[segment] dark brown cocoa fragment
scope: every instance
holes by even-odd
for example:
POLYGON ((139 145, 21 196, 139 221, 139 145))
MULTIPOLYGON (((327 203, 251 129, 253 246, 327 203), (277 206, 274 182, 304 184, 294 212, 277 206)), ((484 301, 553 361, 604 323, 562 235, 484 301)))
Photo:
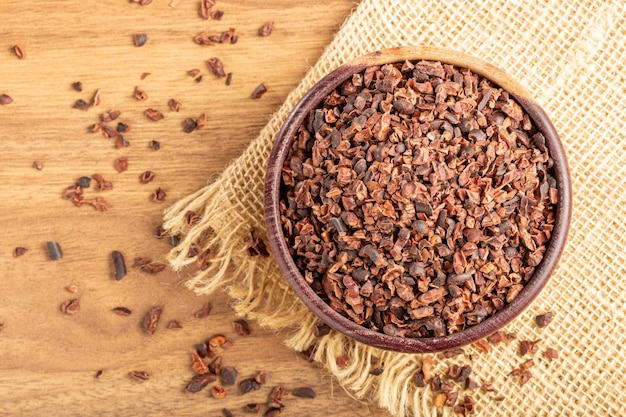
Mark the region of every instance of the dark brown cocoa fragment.
POLYGON ((118 281, 125 277, 127 273, 126 265, 123 254, 118 251, 112 251, 111 257, 113 262, 114 270, 114 277, 116 281, 118 281))
POLYGON ((217 376, 213 374, 208 373, 200 375, 197 374, 192 377, 190 381, 186 386, 185 391, 189 393, 197 393, 203 389, 209 384, 217 380, 217 376))
POLYGON ((225 408, 223 408, 222 411, 222 415, 225 417, 234 417, 234 414, 229 410, 225 408))
POLYGON ((248 378, 241 381, 240 380, 239 387, 239 391, 242 395, 250 392, 256 390, 260 389, 261 385, 253 378, 248 378))
POLYGON ((538 350, 538 343, 542 340, 540 339, 534 341, 526 340, 520 341, 519 352, 520 355, 523 356, 527 354, 533 354, 537 352, 538 350))
POLYGON ((220 374, 220 380, 223 386, 224 385, 233 385, 235 384, 238 372, 235 367, 222 367, 221 366, 219 376, 220 374))
POLYGON ((168 102, 168 106, 172 111, 179 112, 181 104, 176 100, 172 98, 168 102))
POLYGON ((252 92, 250 97, 253 99, 260 99, 268 90, 265 84, 261 83, 252 92))
POLYGON ((212 309, 212 304, 211 302, 207 302, 203 304, 203 306, 199 310, 194 313, 194 317, 200 319, 205 318, 208 316, 212 309))
POLYGON ((543 328, 545 327, 552 321, 553 317, 553 313, 551 312, 546 312, 546 313, 539 315, 535 316, 535 321, 538 327, 543 328))
POLYGON ((260 410, 260 404, 256 403, 247 403, 243 408, 245 412, 253 414, 257 414, 260 410))
POLYGON ((23 247, 16 247, 13 252, 13 257, 17 257, 16 258, 24 255, 28 250, 27 248, 23 247))
POLYGON ((268 407, 271 409, 280 409, 284 408, 283 397, 290 393, 283 388, 279 386, 274 386, 268 397, 268 407))
POLYGON ((189 117, 184 119, 182 123, 184 133, 190 133, 197 129, 197 123, 195 119, 189 117))
POLYGON ((78 92, 82 92, 83 89, 82 82, 78 81, 77 82, 73 82, 71 85, 74 90, 78 92))
POLYGON ((154 172, 150 171, 145 171, 140 175, 139 180, 141 184, 146 184, 153 181, 155 179, 156 175, 154 172))
POLYGON ((315 392, 312 388, 308 387, 301 387, 291 390, 291 394, 295 396, 295 397, 306 398, 312 399, 316 397, 316 393, 315 392))
POLYGON ((58 242, 52 241, 47 241, 46 244, 48 251, 49 259, 54 261, 62 259, 63 255, 63 253, 60 246, 58 242))
POLYGON ((160 149, 160 142, 155 140, 151 140, 149 143, 149 147, 155 151, 160 149))
POLYGON ((0 105, 7 105, 13 103, 13 100, 9 95, 5 94, 0 94, 0 105))
POLYGON ((224 70, 223 62, 218 58, 214 57, 207 60, 207 65, 213 74, 218 77, 224 77, 227 75, 226 74, 224 70))
POLYGON ((250 335, 251 331, 250 332, 249 324, 244 319, 240 319, 232 322, 232 326, 233 330, 234 333, 240 336, 246 336, 250 335))
POLYGON ((116 307, 112 309, 113 312, 118 315, 123 316, 130 316, 132 313, 133 312, 129 309, 125 307, 119 306, 121 307, 116 307))
MULTIPOLYGON (((75 108, 80 110, 87 111, 90 107, 89 103, 82 99, 77 99, 79 100, 76 100, 73 106, 75 108)), ((1 96, 0 97, 0 103, 4 104, 8 104, 11 102, 5 103, 3 102, 7 100, 3 100, 1 96)))

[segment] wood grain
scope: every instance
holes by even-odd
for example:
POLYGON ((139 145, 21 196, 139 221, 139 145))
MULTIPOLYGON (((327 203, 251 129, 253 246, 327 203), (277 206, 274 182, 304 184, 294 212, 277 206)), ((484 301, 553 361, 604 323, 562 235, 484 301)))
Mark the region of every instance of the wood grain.
POLYGON ((235 336, 230 326, 235 317, 224 294, 200 298, 179 285, 186 273, 177 275, 167 270, 157 275, 148 275, 130 267, 135 256, 161 260, 169 248, 168 242, 152 237, 164 207, 201 187, 246 147, 317 58, 355 4, 347 0, 302 1, 274 0, 218 1, 217 8, 225 12, 221 21, 200 19, 197 0, 180 0, 174 8, 165 0, 143 7, 125 0, 39 1, 0 2, 0 92, 12 96, 14 103, 0 107, 0 275, 3 281, 0 296, 0 394, 3 415, 142 415, 219 416, 224 406, 240 416, 245 403, 266 401, 271 386, 312 386, 319 395, 314 401, 287 397, 285 415, 324 416, 385 415, 350 398, 325 372, 282 345, 282 337, 262 330, 253 322, 251 337, 235 336), (207 390, 190 396, 183 389, 193 373, 190 367, 192 346, 220 332, 234 341, 232 349, 222 351, 224 364, 237 367, 243 379, 264 368, 272 374, 267 387, 243 397, 234 389, 224 401, 210 398, 207 390), (85 191, 87 197, 104 196, 111 206, 107 212, 98 212, 90 207, 75 207, 60 195, 81 176, 98 172, 113 183, 113 190, 99 193, 92 188, 85 191), (115 149, 112 140, 87 131, 103 112, 114 108, 123 112, 119 120, 130 125, 129 148, 115 149), (240 41, 235 45, 198 46, 191 37, 204 30, 218 33, 236 26, 240 41), (164 305, 163 318, 154 336, 141 332, 142 316, 154 305, 164 305), (218 56, 234 77, 231 86, 209 73, 205 60, 218 56), (129 275, 119 282, 114 280, 110 255, 116 249, 126 255, 129 275), (188 134, 182 133, 181 120, 206 112, 209 124, 202 130, 188 134), (102 104, 85 112, 71 108, 78 98, 88 101, 99 88, 102 104), (51 240, 59 242, 65 255, 61 261, 49 261, 44 243, 51 240), (58 307, 72 297, 80 298, 81 309, 74 317, 63 314, 58 307), (213 311, 205 320, 192 317, 205 301, 213 302, 213 311), (166 203, 157 205, 148 198, 158 186, 167 191, 166 203), (165 119, 154 123, 142 114, 147 107, 163 111, 165 119), (129 371, 149 371, 152 379, 141 384, 129 378, 129 371), (249 99, 250 92, 262 81, 270 90, 259 100, 249 99), (276 22, 273 35, 262 39, 257 30, 269 20, 276 22), (113 161, 122 156, 129 157, 129 171, 116 173, 113 161), (156 181, 142 186, 137 177, 146 169, 156 172, 156 181), (132 98, 135 85, 145 89, 149 98, 142 103, 132 98), (142 47, 133 46, 134 33, 146 33, 149 41, 142 47), (121 305, 133 310, 130 317, 116 316, 110 309, 121 305), (198 84, 186 74, 191 68, 199 68, 205 76, 198 84), (170 97, 182 103, 178 114, 166 107, 170 97), (30 250, 18 259, 11 255, 17 245, 30 250), (17 43, 27 56, 20 61, 12 50, 17 43), (165 329, 173 318, 183 324, 180 330, 165 329), (149 140, 161 141, 161 149, 155 152, 148 147, 149 140), (64 290, 69 283, 79 286, 77 295, 64 290), (82 81, 83 92, 71 90, 73 81, 82 81), (45 165, 40 172, 31 166, 36 159, 45 165), (95 379, 96 370, 104 370, 101 378, 95 379), (142 81, 141 73, 151 73, 142 81))

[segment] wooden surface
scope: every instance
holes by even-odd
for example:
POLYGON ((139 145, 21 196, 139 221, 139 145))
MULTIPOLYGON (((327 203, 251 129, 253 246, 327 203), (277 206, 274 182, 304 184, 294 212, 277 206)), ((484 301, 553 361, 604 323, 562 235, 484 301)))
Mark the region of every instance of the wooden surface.
POLYGON ((266 401, 271 386, 312 386, 319 394, 313 401, 287 397, 284 416, 325 416, 384 415, 351 399, 326 373, 283 346, 281 336, 265 332, 252 322, 252 336, 235 336, 230 325, 235 318, 223 293, 201 298, 179 285, 186 273, 179 276, 167 270, 157 275, 144 274, 130 266, 136 256, 162 260, 170 245, 152 236, 165 207, 199 188, 246 147, 317 58, 355 4, 346 0, 219 1, 216 8, 225 11, 221 21, 203 20, 197 15, 198 0, 180 0, 175 8, 166 0, 157 0, 145 7, 124 0, 40 1, 0 1, 0 94, 9 94, 15 102, 0 107, 0 278, 3 284, 0 293, 0 415, 161 415, 220 416, 224 406, 240 417, 244 403, 266 401), (271 373, 268 385, 257 391, 240 397, 234 388, 224 401, 210 397, 208 389, 192 396, 183 390, 193 373, 190 367, 193 345, 221 332, 234 342, 232 349, 221 351, 224 365, 237 367, 241 380, 263 369, 271 373), (108 212, 99 212, 88 206, 79 208, 62 198, 63 191, 81 176, 99 173, 113 183, 113 191, 96 192, 93 186, 84 193, 89 198, 102 195, 110 204, 108 212), (120 121, 130 124, 129 147, 117 150, 112 140, 87 130, 105 110, 121 110, 120 121), (191 38, 204 29, 216 34, 235 26, 240 37, 237 45, 198 46, 191 38), (165 307, 162 319, 154 336, 143 334, 140 323, 146 312, 155 304, 165 307), (111 250, 119 250, 126 256, 129 274, 119 283, 112 278, 111 250), (233 72, 232 86, 209 73, 204 61, 213 56, 222 58, 227 72, 233 72), (181 120, 206 112, 209 118, 205 129, 188 134, 182 132, 181 120), (101 93, 101 105, 84 112, 71 107, 78 98, 89 101, 97 88, 101 93), (74 296, 80 300, 81 309, 74 317, 61 313, 60 304, 74 296), (61 261, 49 261, 45 241, 58 241, 65 255, 61 261), (151 203, 150 194, 159 186, 168 192, 165 204, 151 203), (275 20, 274 34, 265 38, 256 35, 263 22, 275 20), (165 119, 154 123, 142 114, 147 107, 163 111, 165 119), (193 313, 209 300, 214 308, 206 319, 193 318, 193 313), (250 92, 262 81, 270 90, 259 100, 249 99, 250 92), (152 378, 142 384, 127 377, 130 371, 148 371, 152 378), (137 177, 147 169, 156 172, 156 181, 142 186, 137 177), (129 170, 119 174, 114 168, 115 159, 128 156, 129 170), (135 85, 145 89, 149 99, 140 103, 132 96, 135 85), (187 75, 188 69, 200 68, 205 77, 199 84, 187 75), (134 33, 146 33, 149 41, 142 47, 133 46, 134 33), (133 310, 130 317, 117 316, 110 310, 120 305, 133 310), (167 101, 173 97, 182 104, 179 114, 168 110, 167 101), (17 245, 30 249, 24 256, 15 259, 11 254, 17 245), (165 328, 170 320, 179 320, 183 328, 177 331, 165 328), (17 43, 27 56, 20 61, 11 49, 17 43), (70 87, 73 81, 82 81, 83 91, 79 93, 70 87), (162 142, 157 152, 147 146, 152 139, 162 142), (80 289, 75 295, 64 288, 72 283, 80 289), (44 163, 41 172, 31 166, 36 159, 44 163), (151 73, 142 81, 141 73, 151 73))

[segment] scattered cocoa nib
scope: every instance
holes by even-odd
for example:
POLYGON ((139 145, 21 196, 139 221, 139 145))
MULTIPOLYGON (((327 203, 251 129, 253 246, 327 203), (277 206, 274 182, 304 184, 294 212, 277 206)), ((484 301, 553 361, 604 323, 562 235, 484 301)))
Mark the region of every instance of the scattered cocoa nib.
POLYGON ((207 117, 206 113, 201 113, 196 120, 196 129, 203 129, 206 125, 207 121, 207 117))
POLYGON ((499 342, 507 341, 507 336, 505 332, 503 331, 496 331, 488 337, 489 342, 495 345, 496 344, 501 343, 499 342))
POLYGON ((213 74, 218 77, 225 77, 226 75, 224 71, 223 63, 222 62, 219 58, 215 57, 212 57, 214 58, 210 58, 207 62, 207 65, 213 74))
POLYGON ((540 132, 510 93, 467 69, 428 60, 373 66, 353 75, 320 101, 319 106, 308 114, 292 139, 282 170, 282 186, 279 207, 285 240, 295 263, 315 293, 335 310, 355 323, 392 336, 413 338, 440 337, 465 330, 493 316, 514 300, 532 277, 548 246, 555 220, 555 204, 549 193, 558 195, 552 160, 540 132), (485 100, 481 112, 476 107, 485 100))
POLYGON ((251 245, 247 249, 247 254, 252 257, 256 256, 269 257, 269 252, 268 252, 264 242, 260 237, 256 237, 255 233, 253 228, 250 228, 249 234, 244 239, 244 243, 251 245))
POLYGON ((259 384, 264 385, 266 384, 269 378, 269 374, 267 371, 261 370, 262 371, 258 371, 254 379, 259 383, 259 384))
POLYGON ((227 75, 225 82, 226 85, 229 86, 231 85, 232 81, 233 73, 231 72, 230 71, 227 75))
POLYGON ((265 84, 261 83, 252 92, 250 97, 253 99, 260 99, 268 90, 265 84))
POLYGON ((144 382, 149 380, 150 376, 148 372, 142 371, 132 371, 129 373, 129 377, 138 382, 144 382))
POLYGON ((115 147, 118 149, 120 149, 124 147, 128 147, 130 144, 129 142, 124 135, 119 135, 116 140, 115 147))
POLYGON ((100 91, 98 88, 94 93, 94 94, 91 101, 91 106, 96 107, 100 105, 101 101, 100 95, 100 91))
POLYGON ((194 313, 194 317, 199 319, 206 318, 209 314, 212 308, 212 304, 209 302, 205 302, 207 303, 204 303, 200 310, 199 310, 194 313))
POLYGON ((425 382, 423 373, 420 371, 419 371, 415 373, 413 377, 413 381, 416 386, 421 388, 426 386, 426 382, 425 382))
POLYGON ((211 12, 212 7, 216 4, 216 0, 202 0, 200 1, 199 14, 204 20, 209 19, 211 12))
POLYGON ((149 312, 145 315, 143 320, 142 325, 144 332, 152 336, 155 332, 163 311, 163 307, 159 306, 154 306, 156 307, 151 308, 149 312))
POLYGON ((160 187, 155 190, 151 196, 151 199, 153 202, 160 203, 164 202, 167 195, 165 191, 161 188, 160 187))
POLYGON ((199 74, 200 76, 200 69, 194 68, 194 69, 187 71, 187 74, 193 78, 196 78, 199 74))
POLYGON ((260 404, 256 403, 249 403, 244 406, 244 411, 248 413, 255 414, 257 414, 260 410, 260 404))
POLYGON ((139 47, 143 46, 147 42, 148 38, 146 34, 145 33, 142 33, 138 34, 134 34, 133 37, 133 41, 135 45, 135 46, 139 47))
POLYGON ((54 261, 62 259, 63 255, 62 249, 61 248, 58 242, 53 241, 49 241, 45 243, 48 250, 49 259, 54 261))
POLYGON ((147 100, 148 96, 146 92, 144 90, 137 86, 136 85, 134 91, 133 96, 139 101, 143 101, 147 100))
POLYGON ((117 125, 116 130, 120 133, 127 133, 129 132, 131 128, 128 124, 121 122, 120 121, 117 125))
POLYGON ((197 129, 197 123, 195 119, 189 117, 184 119, 182 123, 184 133, 190 133, 197 129))
POLYGON ((497 396, 492 399, 497 402, 501 402, 504 401, 505 397, 501 395, 499 396, 497 396))
POLYGON ((232 322, 232 326, 233 330, 234 333, 240 336, 246 336, 250 335, 251 331, 250 332, 249 324, 244 319, 240 319, 232 322))
POLYGON ((197 393, 203 389, 209 384, 217 380, 217 376, 213 374, 208 373, 200 375, 197 374, 192 377, 190 381, 186 386, 185 391, 189 393, 197 393))
POLYGON ((74 285, 75 284, 71 284, 65 287, 65 289, 70 293, 77 293, 79 289, 78 286, 74 285))
POLYGON ((432 372, 433 364, 433 358, 430 356, 425 356, 422 360, 422 370, 423 380, 427 382, 431 380, 433 376, 432 372))
POLYGON ((167 326, 168 329, 174 329, 174 330, 178 329, 182 329, 182 327, 180 323, 176 320, 170 320, 170 321, 167 326))
POLYGON ((82 82, 78 81, 77 82, 73 82, 71 85, 74 90, 78 92, 82 92, 83 88, 82 86, 82 82))
POLYGON ((520 341, 519 353, 522 357, 523 356, 529 353, 531 354, 535 354, 538 350, 538 343, 542 340, 540 339, 537 340, 533 341, 526 340, 520 341))
POLYGON ((13 103, 13 100, 9 95, 5 94, 0 94, 0 105, 7 105, 13 103))
POLYGON ((233 413, 229 410, 225 408, 223 408, 222 411, 223 416, 226 417, 235 417, 233 413))
POLYGON ((340 368, 346 368, 349 364, 349 359, 346 355, 336 356, 336 365, 340 368))
POLYGON ((283 397, 289 393, 288 391, 283 388, 279 386, 274 386, 268 397, 268 406, 271 410, 272 408, 276 409, 280 409, 284 408, 283 397))
POLYGON ((236 368, 232 367, 222 367, 221 366, 219 376, 220 374, 220 382, 224 385, 233 385, 235 384, 238 372, 236 368))
POLYGON ((274 22, 272 21, 267 21, 259 30, 259 35, 263 37, 266 37, 271 35, 273 31, 274 27, 274 22))
POLYGON ((519 368, 514 370, 508 375, 515 376, 516 376, 520 377, 520 381, 521 385, 523 385, 529 381, 533 376, 530 370, 526 369, 519 368))
POLYGON ((490 346, 487 340, 485 339, 481 339, 473 343, 473 347, 474 346, 478 349, 484 353, 489 353, 490 351, 490 346))
POLYGON ((299 387, 301 388, 296 388, 291 391, 291 394, 297 397, 304 398, 308 398, 312 399, 316 397, 316 393, 315 392, 312 388, 308 387, 299 387))
POLYGON ((544 353, 544 356, 548 359, 553 360, 558 359, 559 353, 557 349, 551 348, 547 348, 544 353))
POLYGON ((262 415, 265 417, 276 417, 281 413, 282 409, 280 408, 268 408, 264 414, 262 415))
POLYGON ((34 168, 39 171, 41 171, 42 170, 44 166, 43 162, 37 160, 33 162, 33 168, 34 168))
POLYGON ((160 149, 160 142, 155 140, 151 140, 149 143, 149 147, 155 151, 160 149))
POLYGON ((101 117, 102 122, 107 123, 109 123, 115 120, 120 117, 121 113, 120 111, 116 110, 111 110, 102 114, 101 117))
POLYGON ((139 5, 144 6, 148 5, 152 3, 152 0, 129 0, 134 3, 138 3, 139 5))
POLYGON ((78 299, 74 298, 66 301, 61 304, 61 311, 66 314, 71 315, 75 315, 80 309, 80 303, 78 299))
POLYGON ((226 337, 223 335, 219 334, 211 337, 208 342, 209 346, 216 347, 222 346, 226 341, 226 337))
POLYGON ((114 166, 116 170, 120 173, 126 171, 128 168, 128 158, 126 157, 121 157, 117 159, 116 160, 114 166))
POLYGON ((146 184, 153 181, 154 180, 156 175, 154 172, 150 171, 145 171, 140 175, 139 180, 141 184, 146 184))
POLYGON ((144 111, 144 115, 153 121, 158 121, 164 119, 164 115, 159 111, 151 108, 149 108, 144 111))
POLYGON ((433 401, 433 405, 438 408, 440 408, 444 406, 447 400, 447 394, 442 392, 436 395, 433 401))
POLYGON ((133 266, 144 272, 152 274, 156 274, 163 271, 167 265, 161 263, 153 262, 145 258, 138 257, 134 259, 134 264, 133 266))
POLYGON ((119 306, 121 307, 116 307, 112 309, 113 312, 118 315, 123 316, 130 316, 132 313, 133 312, 129 309, 125 307, 119 306))
POLYGON ((204 361, 202 356, 196 351, 195 350, 192 354, 192 369, 199 375, 203 375, 209 372, 208 364, 204 361))
POLYGON ((372 368, 369 373, 372 375, 377 376, 381 375, 384 371, 384 368, 376 367, 377 368, 372 368))
POLYGON ((209 32, 205 31, 198 33, 193 39, 195 43, 202 45, 212 46, 217 44, 224 43, 231 43, 232 45, 232 40, 238 36, 235 35, 236 29, 231 27, 228 31, 225 31, 220 34, 210 34, 209 32))
POLYGON ((113 262, 114 270, 114 278, 118 281, 125 277, 127 273, 126 265, 125 260, 122 253, 118 251, 112 251, 111 257, 113 262))
POLYGON ((248 378, 241 381, 240 380, 239 387, 239 391, 242 395, 250 392, 256 390, 260 389, 261 385, 253 378, 248 378))
POLYGON ((19 45, 14 45, 13 48, 13 50, 16 56, 20 59, 24 59, 26 58, 26 54, 25 53, 19 45))
POLYGON ((212 11, 210 17, 214 20, 221 20, 224 14, 225 13, 221 10, 214 10, 216 11, 212 11))
POLYGON ((443 354, 444 358, 448 359, 454 357, 465 354, 465 352, 463 348, 452 348, 443 352, 443 354))
POLYGON ((538 327, 543 328, 545 327, 552 321, 553 317, 553 313, 551 312, 546 312, 546 313, 539 315, 535 316, 535 321, 538 327))
POLYGON ((23 247, 16 247, 13 252, 13 257, 17 257, 16 258, 24 255, 28 250, 27 248, 23 247))
POLYGON ((172 111, 179 112, 180 110, 180 102, 179 102, 173 98, 168 101, 168 106, 172 111))
POLYGON ((77 99, 79 100, 76 100, 73 106, 75 108, 80 110, 87 111, 90 107, 89 103, 82 99, 77 99))
POLYGON ((145 72, 141 74, 140 79, 142 80, 146 79, 150 74, 151 76, 151 73, 145 72))
POLYGON ((318 323, 313 326, 313 334, 317 337, 321 337, 326 335, 330 333, 331 329, 327 324, 323 323, 318 323))
POLYGON ((213 374, 218 375, 220 371, 222 359, 219 355, 209 364, 209 372, 213 374))
POLYGON ((102 377, 103 373, 103 370, 97 370, 94 376, 94 378, 98 379, 102 377))
MULTIPOLYGON (((107 191, 112 189, 113 187, 111 182, 110 181, 106 181, 101 174, 96 173, 92 175, 92 178, 96 181, 97 185, 96 186, 96 190, 101 191, 107 191)), ((81 193, 82 195, 82 190, 81 193)))

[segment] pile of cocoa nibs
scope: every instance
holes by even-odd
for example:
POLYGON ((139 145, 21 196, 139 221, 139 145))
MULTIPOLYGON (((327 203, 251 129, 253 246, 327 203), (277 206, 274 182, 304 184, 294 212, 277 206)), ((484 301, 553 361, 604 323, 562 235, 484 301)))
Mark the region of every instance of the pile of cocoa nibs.
POLYGON ((546 140, 516 100, 508 92, 470 70, 438 62, 422 61, 372 66, 350 77, 321 101, 318 107, 309 114, 295 135, 283 167, 280 210, 286 244, 299 270, 315 292, 336 311, 364 327, 393 336, 415 338, 444 336, 464 330, 489 318, 516 298, 542 260, 553 229, 558 193, 546 140))

